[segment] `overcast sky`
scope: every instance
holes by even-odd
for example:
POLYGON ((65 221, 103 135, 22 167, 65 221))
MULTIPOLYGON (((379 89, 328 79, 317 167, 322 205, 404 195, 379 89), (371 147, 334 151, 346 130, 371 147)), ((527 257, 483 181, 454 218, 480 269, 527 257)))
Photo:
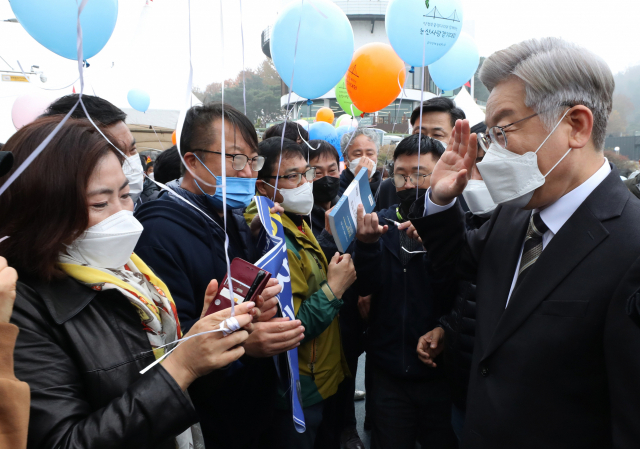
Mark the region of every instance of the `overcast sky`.
MULTIPOLYGON (((640 16, 640 2, 633 0, 541 0, 529 1, 507 0, 465 0, 464 20, 475 20, 475 36, 482 56, 487 56, 497 50, 531 37, 559 36, 581 44, 604 58, 615 73, 640 63, 640 46, 638 42, 638 20, 640 16)), ((182 79, 187 66, 187 29, 186 0, 153 0, 154 28, 140 33, 140 17, 146 0, 121 0, 118 23, 112 39, 102 53, 95 57, 90 70, 96 77, 109 75, 109 71, 116 67, 129 72, 132 79, 167 77, 182 79)), ((192 0, 192 48, 195 85, 202 87, 211 82, 235 76, 242 67, 242 53, 240 27, 240 0, 222 0, 224 20, 224 62, 220 34, 220 4, 218 0, 192 0)), ((12 64, 19 58, 25 69, 32 64, 39 64, 46 72, 51 86, 72 82, 75 74, 74 63, 52 54, 41 47, 16 24, 0 22, 0 55, 12 64)), ((260 47, 260 35, 263 29, 275 21, 278 11, 288 0, 242 0, 245 45, 244 52, 246 67, 255 67, 265 58, 260 47)), ((14 17, 8 0, 0 0, 0 20, 14 17)), ((3 69, 9 68, 0 60, 3 69)))

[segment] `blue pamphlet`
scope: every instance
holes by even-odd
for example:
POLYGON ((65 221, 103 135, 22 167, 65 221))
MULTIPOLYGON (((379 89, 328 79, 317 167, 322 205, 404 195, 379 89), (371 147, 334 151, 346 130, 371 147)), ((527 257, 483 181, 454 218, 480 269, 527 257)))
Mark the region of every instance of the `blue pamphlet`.
POLYGON ((362 168, 355 177, 329 215, 329 222, 332 235, 337 246, 340 252, 345 252, 348 247, 355 237, 357 225, 357 208, 359 204, 363 204, 365 213, 371 213, 376 205, 370 187, 369 182, 368 169, 362 168))

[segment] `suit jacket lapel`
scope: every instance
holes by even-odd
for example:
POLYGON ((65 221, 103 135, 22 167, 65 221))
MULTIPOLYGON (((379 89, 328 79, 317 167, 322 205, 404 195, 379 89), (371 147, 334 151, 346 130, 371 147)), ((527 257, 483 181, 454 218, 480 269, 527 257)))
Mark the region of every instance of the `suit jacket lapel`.
MULTIPOLYGON (((620 180, 616 170, 613 170, 576 211, 553 238, 544 250, 521 285, 513 293, 508 306, 501 315, 490 342, 483 355, 484 360, 495 350, 516 330, 538 306, 575 267, 608 236, 608 232, 600 221, 619 216, 628 198, 628 192, 620 180)), ((513 276, 512 271, 508 283, 509 287, 513 276)))
POLYGON ((479 288, 483 290, 482 297, 489 299, 481 303, 480 294, 478 300, 478 307, 486 309, 487 313, 482 313, 481 309, 477 312, 485 317, 486 325, 482 325, 484 341, 488 341, 492 335, 504 311, 508 295, 528 224, 530 211, 512 208, 502 208, 497 222, 492 232, 490 247, 486 248, 479 263, 478 279, 492 279, 488 286, 478 280, 479 288), (514 237, 506 238, 507 234, 514 237))

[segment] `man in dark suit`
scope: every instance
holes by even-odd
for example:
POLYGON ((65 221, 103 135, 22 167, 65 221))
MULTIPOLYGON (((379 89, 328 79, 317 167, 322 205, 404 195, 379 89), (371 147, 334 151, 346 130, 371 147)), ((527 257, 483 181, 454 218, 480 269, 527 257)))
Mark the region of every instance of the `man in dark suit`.
POLYGON ((486 118, 489 137, 482 142, 489 151, 478 167, 494 201, 500 204, 489 221, 476 231, 466 233, 462 213, 455 201, 467 184, 477 151, 476 134, 470 134, 468 121, 457 121, 455 132, 432 174, 430 191, 412 206, 411 219, 433 262, 439 269, 448 268, 477 285, 477 327, 462 448, 640 448, 640 328, 636 323, 640 298, 640 204, 621 183, 617 170, 602 156, 614 84, 610 68, 598 57, 584 49, 555 38, 521 42, 486 59, 479 76, 490 92, 486 118))

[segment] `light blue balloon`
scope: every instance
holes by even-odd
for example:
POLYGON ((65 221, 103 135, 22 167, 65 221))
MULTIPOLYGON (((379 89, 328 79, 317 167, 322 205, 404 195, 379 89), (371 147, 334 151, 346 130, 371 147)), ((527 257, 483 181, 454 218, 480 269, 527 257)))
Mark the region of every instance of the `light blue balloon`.
POLYGON ((447 54, 440 59, 429 66, 429 73, 434 82, 441 90, 446 91, 455 89, 462 86, 469 81, 474 76, 479 64, 479 52, 474 40, 471 36, 463 32, 458 40, 447 54))
POLYGON ((311 124, 309 128, 309 140, 323 140, 329 143, 335 147, 339 154, 341 154, 340 143, 340 137, 339 137, 336 129, 330 124, 326 122, 316 122, 311 124))
MULTIPOLYGON (((346 126, 341 126, 335 129, 338 137, 338 142, 340 142, 344 134, 352 132, 356 130, 356 127, 350 126, 344 125, 346 126)), ((338 147, 335 148, 339 151, 338 152, 340 157, 340 161, 344 161, 340 143, 338 143, 338 147)))
MULTIPOLYGON (((78 5, 75 0, 10 0, 11 7, 16 17, 27 32, 37 41, 48 49, 59 55, 72 60, 77 60, 77 17, 78 5)), ((109 40, 115 27, 118 14, 118 0, 89 0, 84 8, 80 18, 83 40, 83 61, 98 54, 109 40)))
POLYGON ((391 45, 400 58, 407 64, 417 67, 429 65, 441 58, 453 45, 461 34, 463 19, 462 0, 391 0, 388 5, 385 20, 386 31, 391 45))
POLYGON ((330 0, 313 0, 313 3, 296 1, 290 4, 279 16, 271 31, 270 44, 272 60, 281 78, 295 93, 304 98, 312 99, 320 97, 332 89, 346 73, 352 60, 354 48, 354 39, 351 24, 342 10, 330 0), (296 36, 299 32, 296 51, 296 36), (293 85, 290 86, 293 73, 293 85))
MULTIPOLYGON (((351 126, 347 126, 345 125, 346 126, 341 126, 335 129, 339 139, 341 139, 344 134, 348 132, 352 132, 355 131, 356 128, 351 126)), ((339 149, 338 149, 339 151, 341 150, 339 149)))
POLYGON ((127 97, 128 101, 132 108, 136 110, 141 112, 145 112, 148 110, 150 103, 150 95, 146 91, 139 89, 132 89, 128 92, 127 97))

